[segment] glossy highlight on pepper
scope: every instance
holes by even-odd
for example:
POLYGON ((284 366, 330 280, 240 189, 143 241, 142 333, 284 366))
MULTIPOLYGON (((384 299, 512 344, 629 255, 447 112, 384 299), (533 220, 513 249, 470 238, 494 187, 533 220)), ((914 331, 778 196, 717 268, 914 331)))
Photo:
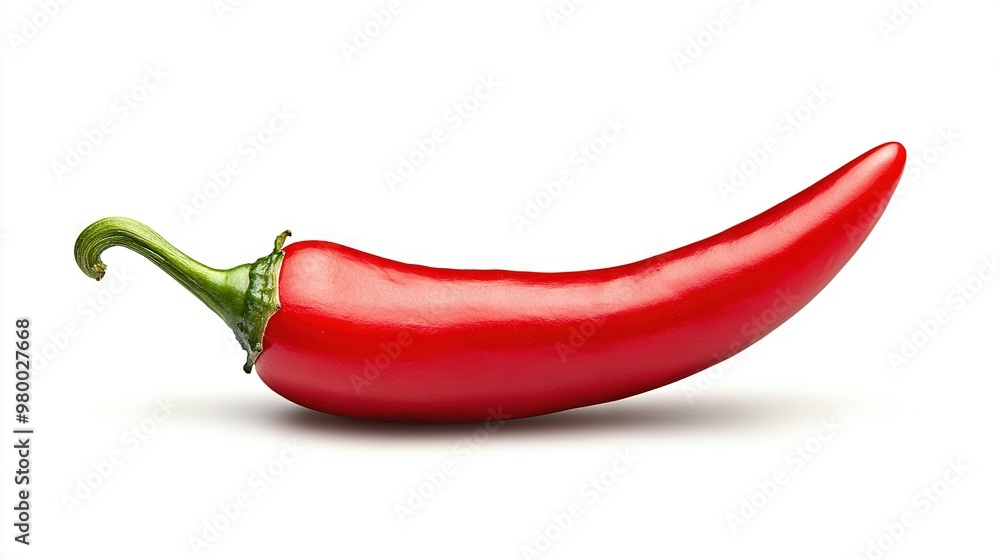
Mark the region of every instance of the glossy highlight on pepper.
POLYGON ((497 270, 457 270, 402 263, 329 242, 305 240, 282 248, 287 232, 279 236, 273 252, 254 263, 225 270, 210 269, 187 257, 146 226, 126 218, 107 218, 90 225, 77 239, 76 260, 85 274, 98 279, 105 271, 100 252, 117 244, 140 252, 194 293, 230 325, 248 353, 247 370, 253 365, 266 385, 291 401, 315 410, 349 417, 410 421, 482 421, 498 411, 517 419, 620 399, 672 383, 740 352, 783 323, 820 292, 859 248, 881 215, 904 170, 905 150, 896 142, 874 148, 808 188, 764 212, 711 237, 641 261, 605 269, 553 273, 497 270))

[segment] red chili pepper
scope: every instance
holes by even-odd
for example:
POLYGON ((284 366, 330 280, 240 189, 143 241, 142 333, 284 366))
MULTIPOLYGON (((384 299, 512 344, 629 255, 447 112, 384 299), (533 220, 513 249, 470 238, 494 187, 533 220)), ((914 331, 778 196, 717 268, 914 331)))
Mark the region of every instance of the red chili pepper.
POLYGON ((871 150, 805 190, 761 214, 712 237, 643 261, 607 269, 556 273, 440 269, 397 262, 329 242, 302 241, 280 250, 288 231, 278 237, 274 252, 254 263, 220 272, 196 263, 142 224, 125 218, 107 218, 87 227, 76 243, 76 260, 85 273, 99 280, 105 269, 100 253, 116 244, 141 252, 205 302, 231 326, 248 352, 247 373, 255 362, 260 378, 277 393, 302 406, 342 416, 409 421, 480 421, 491 415, 527 417, 624 398, 674 382, 734 355, 776 328, 811 300, 855 253, 882 213, 902 174, 906 153, 899 143, 889 143, 871 150))

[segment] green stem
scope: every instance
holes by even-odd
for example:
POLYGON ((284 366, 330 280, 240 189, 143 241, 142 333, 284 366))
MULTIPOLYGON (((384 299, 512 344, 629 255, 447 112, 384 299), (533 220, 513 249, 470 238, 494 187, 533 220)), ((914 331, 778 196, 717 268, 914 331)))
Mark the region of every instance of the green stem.
POLYGON ((278 235, 272 252, 252 263, 240 265, 226 270, 215 269, 199 263, 177 249, 154 231, 138 221, 121 217, 109 217, 97 221, 86 228, 77 239, 74 252, 78 266, 87 276, 99 280, 105 275, 106 265, 100 258, 104 250, 116 246, 126 247, 144 256, 177 281, 209 307, 230 327, 247 354, 244 370, 248 373, 262 348, 263 331, 270 316, 279 308, 277 274, 283 255, 281 248, 290 232, 286 231, 278 235))

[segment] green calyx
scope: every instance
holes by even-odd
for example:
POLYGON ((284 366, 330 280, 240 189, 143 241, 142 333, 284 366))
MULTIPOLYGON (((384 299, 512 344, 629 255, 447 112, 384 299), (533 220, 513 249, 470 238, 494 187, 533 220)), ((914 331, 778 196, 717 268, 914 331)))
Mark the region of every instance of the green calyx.
POLYGON ((97 221, 86 228, 77 239, 74 252, 77 264, 87 276, 100 281, 107 267, 100 257, 104 250, 116 246, 126 247, 144 256, 177 281, 215 312, 233 331, 242 348, 248 353, 243 370, 249 373, 262 348, 264 329, 271 315, 279 309, 277 274, 284 254, 282 247, 290 232, 286 230, 277 236, 271 253, 253 262, 224 270, 210 268, 192 259, 169 243, 153 230, 138 221, 121 217, 109 217, 97 221))

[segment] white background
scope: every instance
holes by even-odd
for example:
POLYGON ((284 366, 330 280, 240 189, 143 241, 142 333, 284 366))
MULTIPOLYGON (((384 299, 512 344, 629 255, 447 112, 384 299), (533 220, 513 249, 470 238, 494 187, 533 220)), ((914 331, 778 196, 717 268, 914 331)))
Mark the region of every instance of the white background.
POLYGON ((249 1, 220 16, 217 2, 72 2, 45 16, 45 1, 4 1, 0 15, 0 227, 1 345, 14 346, 14 319, 31 317, 33 346, 31 547, 13 543, 13 358, 3 365, 0 420, 4 439, 0 558, 180 558, 196 556, 191 538, 206 538, 203 558, 526 558, 588 557, 956 558, 996 555, 998 515, 997 388, 998 286, 981 262, 998 257, 997 105, 1000 89, 996 2, 845 1, 587 2, 554 26, 546 15, 558 2, 408 2, 355 54, 343 50, 388 2, 321 3, 249 1), (910 166, 898 194, 865 246, 818 298, 770 336, 727 363, 676 384, 620 402, 510 423, 487 435, 474 425, 399 425, 328 417, 290 404, 241 371, 242 355, 216 317, 151 264, 120 248, 105 255, 116 281, 93 283, 77 271, 72 244, 85 225, 105 215, 134 216, 207 264, 226 267, 262 256, 279 230, 292 228, 295 240, 328 239, 398 260, 450 267, 570 270, 626 263, 697 240, 764 210, 875 145, 898 139, 909 148, 910 166), (576 179, 522 232, 511 219, 565 167, 576 179), (439 126, 447 137, 404 183, 391 190, 384 176, 439 126), (584 173, 570 162, 573 152, 599 134, 610 117, 628 128, 584 173), (719 184, 769 137, 780 146, 744 184, 723 196, 719 184), (240 145, 267 126, 275 109, 295 115, 251 161, 240 145), (114 127, 67 173, 54 169, 104 118, 114 127), (457 468, 401 521, 398 510, 448 460, 457 468), (217 536, 204 530, 243 491, 251 501, 217 536), (242 170, 222 190, 205 186, 234 158, 242 170), (590 481, 614 465, 622 472, 592 502, 590 481), (479 106, 455 130, 445 111, 464 100, 479 106), (500 84, 482 100, 468 101, 481 78, 500 84), (564 530, 554 523, 575 503, 583 510, 564 530), (282 473, 262 487, 255 473, 269 467, 282 473), (921 346, 900 364, 905 339, 921 346), (122 458, 111 473, 100 473, 109 457, 122 458), (807 116, 789 130, 785 114, 807 116), (614 462, 618 453, 635 457, 629 466, 614 462), (181 212, 205 195, 194 215, 181 212), (908 513, 914 525, 893 528, 908 513))

